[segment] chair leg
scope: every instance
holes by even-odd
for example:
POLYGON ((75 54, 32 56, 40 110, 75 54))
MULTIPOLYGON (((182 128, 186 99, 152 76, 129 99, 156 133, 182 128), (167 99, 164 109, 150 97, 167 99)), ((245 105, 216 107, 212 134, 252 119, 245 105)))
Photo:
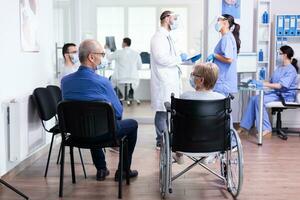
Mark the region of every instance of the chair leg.
POLYGON ((119 183, 118 198, 121 199, 122 197, 122 187, 123 171, 123 159, 124 151, 123 153, 124 149, 124 140, 121 140, 120 143, 119 161, 120 165, 119 172, 119 181, 118 179, 119 183))
POLYGON ((56 164, 60 163, 59 162, 60 157, 61 153, 61 146, 60 144, 59 154, 58 155, 56 164))
POLYGON ((277 114, 277 120, 276 125, 277 133, 278 137, 284 140, 287 140, 288 139, 287 134, 283 131, 282 126, 281 115, 281 111, 278 111, 277 114))
POLYGON ((124 160, 126 167, 126 184, 129 185, 130 183, 129 171, 130 171, 128 159, 129 155, 128 157, 128 141, 129 140, 125 139, 125 152, 124 157, 125 155, 125 162, 124 160))
POLYGON ((61 159, 60 172, 60 176, 59 191, 59 197, 63 197, 63 186, 64 170, 64 166, 65 152, 65 148, 64 144, 62 144, 61 159))
POLYGON ((47 177, 48 168, 51 155, 52 148, 54 139, 54 134, 52 134, 52 137, 50 146, 48 155, 46 167, 44 175, 44 177, 47 177))
POLYGON ((70 159, 72 178, 72 183, 75 184, 76 183, 75 172, 74 160, 74 156, 73 147, 70 146, 70 159))
POLYGON ((4 185, 19 195, 23 197, 23 198, 28 200, 30 198, 28 197, 24 194, 12 186, 6 182, 4 180, 0 179, 0 183, 4 185))
POLYGON ((87 177, 85 168, 82 156, 81 150, 82 149, 78 148, 79 153, 82 166, 85 178, 86 180, 87 177))

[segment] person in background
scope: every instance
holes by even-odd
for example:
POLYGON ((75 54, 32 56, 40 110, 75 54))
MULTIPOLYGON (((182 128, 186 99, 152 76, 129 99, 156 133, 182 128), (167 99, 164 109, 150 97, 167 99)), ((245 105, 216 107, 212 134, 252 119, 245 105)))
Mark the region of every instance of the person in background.
POLYGON ((130 48, 131 44, 131 39, 127 37, 123 39, 122 46, 122 50, 118 50, 108 55, 107 56, 108 61, 109 61, 115 60, 115 65, 114 72, 112 76, 112 81, 116 88, 120 82, 122 85, 123 83, 127 83, 131 86, 130 87, 128 98, 133 99, 134 88, 135 89, 138 87, 139 83, 139 78, 138 69, 142 69, 142 64, 141 57, 139 53, 130 48))
POLYGON ((78 64, 79 61, 78 54, 77 46, 73 43, 65 43, 62 49, 62 53, 64 60, 64 64, 60 70, 59 79, 60 80, 65 76, 76 71, 77 71, 78 67, 76 64, 78 64))
MULTIPOLYGON (((293 49, 289 46, 284 46, 280 47, 278 65, 271 78, 269 82, 263 82, 254 80, 250 81, 257 86, 255 87, 265 87, 273 89, 264 93, 263 123, 262 131, 263 129, 263 136, 267 135, 271 135, 272 131, 272 127, 269 118, 265 105, 270 102, 275 101, 280 101, 279 96, 276 94, 279 92, 281 93, 286 102, 294 102, 296 97, 296 90, 288 90, 297 88, 297 76, 298 68, 297 61, 294 57, 293 59, 294 53, 293 49)), ((240 129, 238 129, 238 133, 247 133, 254 124, 255 120, 257 129, 260 127, 258 122, 259 116, 259 99, 258 95, 257 95, 250 98, 248 105, 240 123, 240 129)))
MULTIPOLYGON (((222 94, 214 91, 213 90, 218 78, 219 70, 216 64, 212 63, 200 63, 196 65, 195 66, 192 73, 191 73, 189 81, 190 81, 190 85, 196 90, 192 91, 188 91, 179 96, 181 99, 200 100, 215 100, 227 98, 222 94)), ((176 152, 173 156, 174 160, 179 164, 183 164, 184 162, 183 158, 183 154, 181 153, 176 152)), ((203 162, 208 163, 215 159, 215 154, 212 155, 205 158, 203 162)))
POLYGON ((222 37, 214 49, 214 53, 208 56, 207 61, 210 62, 214 62, 219 68, 219 76, 216 84, 214 88, 214 91, 221 93, 227 96, 231 93, 235 93, 238 91, 237 88, 237 54, 239 53, 240 47, 241 42, 239 36, 240 24, 235 23, 234 19, 231 15, 225 14, 218 18, 218 20, 215 26, 216 31, 221 33, 222 37))
POLYGON ((156 111, 155 115, 156 141, 156 147, 160 149, 160 144, 161 140, 162 132, 167 130, 167 126, 166 122, 167 118, 167 113, 164 106, 164 102, 171 101, 171 93, 174 93, 176 97, 179 97, 181 90, 181 71, 179 67, 180 63, 181 63, 187 59, 187 54, 182 53, 178 54, 176 51, 174 42, 170 35, 170 31, 175 30, 178 26, 178 22, 177 15, 171 11, 165 11, 160 15, 160 20, 161 26, 151 39, 150 54, 151 78, 151 104, 152 108, 156 111))
MULTIPOLYGON (((62 94, 64 100, 96 101, 103 101, 111 103, 115 112, 117 131, 117 137, 121 138, 126 135, 128 139, 128 161, 129 167, 131 166, 132 158, 137 138, 138 123, 132 119, 128 119, 122 120, 123 108, 113 89, 111 82, 106 78, 95 73, 101 64, 105 56, 102 46, 95 40, 85 40, 80 44, 79 51, 79 58, 81 65, 77 71, 64 77, 61 82, 62 94)), ((102 149, 91 149, 91 153, 94 164, 97 170, 96 179, 99 181, 105 180, 105 177, 109 175, 109 171, 106 165, 105 156, 102 149)), ((129 177, 134 177, 138 176, 138 171, 134 170, 130 170, 129 177)), ((118 180, 120 170, 124 170, 125 175, 125 169, 120 169, 120 165, 115 174, 115 181, 118 180)), ((104 139, 102 135, 99 139, 100 140, 104 139)))

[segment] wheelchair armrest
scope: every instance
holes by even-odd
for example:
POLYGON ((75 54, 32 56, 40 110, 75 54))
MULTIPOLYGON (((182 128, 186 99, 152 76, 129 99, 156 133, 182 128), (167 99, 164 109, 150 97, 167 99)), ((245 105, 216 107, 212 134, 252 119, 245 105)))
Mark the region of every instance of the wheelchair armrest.
POLYGON ((171 103, 169 102, 165 102, 164 105, 165 107, 167 112, 171 112, 171 103))

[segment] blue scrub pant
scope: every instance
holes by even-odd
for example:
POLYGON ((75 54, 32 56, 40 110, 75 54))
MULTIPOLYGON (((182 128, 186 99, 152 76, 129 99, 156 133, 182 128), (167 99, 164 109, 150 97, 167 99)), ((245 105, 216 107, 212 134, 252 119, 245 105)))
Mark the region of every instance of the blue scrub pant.
MULTIPOLYGON (((132 160, 132 155, 136 144, 137 136, 138 122, 132 119, 126 119, 124 120, 118 120, 117 123, 118 130, 117 131, 117 138, 121 138, 126 135, 128 140, 128 160, 129 168, 130 168, 132 160)), ((102 150, 103 149, 91 149, 91 153, 93 161, 94 164, 97 169, 98 170, 102 169, 106 169, 106 165, 105 156, 102 150)), ((102 136, 99 140, 103 140, 102 136)), ((119 166, 118 169, 120 168, 119 166)))
MULTIPOLYGON (((252 96, 249 101, 247 108, 244 114, 240 123, 240 126, 248 130, 254 125, 254 122, 256 122, 256 126, 258 130, 259 128, 259 97, 257 94, 256 96, 252 96)), ((264 95, 263 117, 263 126, 262 130, 265 131, 272 131, 272 128, 267 111, 265 105, 270 102, 275 101, 279 101, 279 97, 274 93, 269 93, 264 95)))

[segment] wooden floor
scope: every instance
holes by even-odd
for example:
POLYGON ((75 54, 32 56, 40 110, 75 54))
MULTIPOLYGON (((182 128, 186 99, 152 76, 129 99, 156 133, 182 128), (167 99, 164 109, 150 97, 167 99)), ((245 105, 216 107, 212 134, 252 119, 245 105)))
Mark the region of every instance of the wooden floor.
MULTIPOLYGON (((238 199, 245 200, 259 200, 300 199, 300 137, 289 137, 288 141, 283 141, 274 136, 264 140, 263 146, 257 146, 255 142, 255 137, 247 137, 242 138, 245 165, 244 170, 244 182, 241 194, 238 199)), ((151 200, 160 199, 158 181, 158 173, 159 153, 154 147, 155 143, 154 138, 154 130, 153 125, 140 125, 139 131, 138 143, 134 154, 133 169, 138 169, 140 174, 138 178, 132 181, 130 186, 124 185, 124 194, 123 199, 138 200, 151 200)), ((107 152, 107 157, 108 167, 111 173, 105 181, 99 183, 95 179, 95 169, 92 163, 89 151, 84 151, 84 157, 87 169, 88 179, 84 179, 82 169, 77 156, 76 161, 76 171, 77 183, 72 185, 71 181, 69 160, 68 156, 65 171, 64 199, 69 199, 76 200, 83 199, 87 200, 100 199, 104 200, 109 199, 117 199, 117 183, 113 181, 114 174, 117 165, 118 155, 111 152, 107 152)), ((58 199, 59 170, 59 166, 55 164, 57 152, 56 146, 51 162, 48 177, 44 179, 43 175, 46 162, 46 155, 14 177, 6 180, 29 196, 32 199, 40 200, 51 199, 58 199)), ((178 179, 173 184, 173 193, 167 198, 172 200, 186 199, 190 200, 197 199, 209 199, 214 200, 221 199, 233 199, 225 189, 221 181, 203 169, 199 167, 194 169, 178 179)), ((21 198, 3 186, 0 186, 0 199, 8 200, 21 198)), ((183 167, 174 164, 173 168, 176 172, 183 167)), ((187 159, 184 160, 188 163, 187 159)))

